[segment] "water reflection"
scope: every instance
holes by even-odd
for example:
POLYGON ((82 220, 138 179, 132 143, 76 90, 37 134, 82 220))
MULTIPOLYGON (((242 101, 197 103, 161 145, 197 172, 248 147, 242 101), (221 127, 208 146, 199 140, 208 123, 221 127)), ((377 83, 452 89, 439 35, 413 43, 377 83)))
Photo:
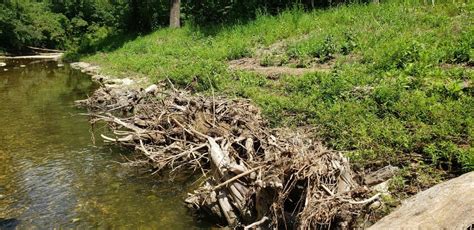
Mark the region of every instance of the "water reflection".
POLYGON ((81 111, 73 107, 73 101, 83 98, 95 88, 88 77, 70 69, 67 65, 60 68, 53 62, 21 63, 8 62, 6 67, 9 71, 0 71, 0 228, 33 228, 67 228, 71 227, 88 228, 104 227, 109 228, 135 228, 184 229, 206 227, 190 218, 182 204, 182 200, 190 183, 186 177, 174 182, 153 179, 135 169, 126 169, 115 162, 122 161, 121 155, 127 152, 100 145, 92 145, 89 128, 86 118, 76 115, 81 111), (24 63, 26 68, 16 68, 24 63))

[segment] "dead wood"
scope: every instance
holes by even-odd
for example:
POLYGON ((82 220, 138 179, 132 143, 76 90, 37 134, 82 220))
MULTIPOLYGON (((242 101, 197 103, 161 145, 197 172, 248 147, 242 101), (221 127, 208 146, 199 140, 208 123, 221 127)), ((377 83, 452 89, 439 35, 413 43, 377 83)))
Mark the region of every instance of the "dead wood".
POLYGON ((78 102, 89 109, 91 123, 106 122, 115 136, 102 136, 105 140, 135 148, 146 160, 140 159, 139 162, 146 162, 157 171, 168 169, 175 173, 178 169, 194 170, 203 174, 202 185, 187 197, 186 202, 190 208, 213 217, 229 226, 251 228, 288 228, 309 229, 337 227, 346 228, 353 225, 357 217, 366 204, 376 200, 379 196, 369 197, 368 190, 353 181, 353 173, 346 158, 340 153, 327 149, 319 142, 312 138, 312 132, 308 129, 302 129, 298 131, 286 129, 270 129, 257 108, 246 99, 231 99, 226 97, 193 95, 186 91, 167 90, 164 83, 158 86, 151 86, 144 90, 123 90, 116 88, 100 88, 89 99, 78 102))

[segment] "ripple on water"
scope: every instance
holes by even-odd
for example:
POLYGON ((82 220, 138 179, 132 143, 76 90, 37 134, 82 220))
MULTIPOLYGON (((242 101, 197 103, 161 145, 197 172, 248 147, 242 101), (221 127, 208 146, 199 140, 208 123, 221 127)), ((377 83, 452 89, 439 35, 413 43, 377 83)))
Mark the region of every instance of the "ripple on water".
POLYGON ((130 154, 123 150, 100 145, 92 145, 89 126, 85 117, 74 115, 82 111, 73 108, 73 101, 84 97, 95 88, 88 77, 65 66, 59 69, 56 63, 45 62, 36 64, 20 63, 6 63, 11 69, 7 72, 0 72, 0 119, 5 125, 0 125, 0 197, 0 226, 7 224, 29 229, 35 226, 41 228, 130 228, 187 229, 207 226, 196 222, 187 213, 182 201, 190 182, 184 177, 174 182, 154 179, 134 169, 125 168, 116 163, 123 160, 121 155, 130 154), (24 64, 26 68, 12 68, 24 64))

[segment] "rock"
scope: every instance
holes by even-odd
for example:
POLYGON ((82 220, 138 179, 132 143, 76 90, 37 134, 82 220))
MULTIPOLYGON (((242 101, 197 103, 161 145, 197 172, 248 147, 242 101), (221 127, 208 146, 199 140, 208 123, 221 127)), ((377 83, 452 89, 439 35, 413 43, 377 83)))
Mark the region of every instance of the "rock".
POLYGON ((20 65, 20 68, 25 68, 26 66, 27 65, 22 65, 24 64, 20 65))
POLYGON ((126 86, 132 85, 134 82, 134 81, 128 78, 124 78, 123 80, 122 78, 122 84, 126 86))
POLYGON ((3 67, 7 65, 6 63, 2 62, 0 62, 0 67, 3 67))
POLYGON ((65 65, 61 63, 59 63, 58 62, 57 67, 63 67, 65 65))
POLYGON ((381 183, 388 180, 389 179, 395 175, 399 170, 399 168, 398 167, 390 166, 391 165, 384 167, 374 172, 372 172, 364 177, 365 184, 369 185, 370 186, 381 183))
POLYGON ((8 71, 8 69, 6 68, 4 68, 3 71, 8 71))
POLYGON ((98 74, 100 70, 100 67, 98 66, 93 65, 89 63, 83 62, 75 62, 70 64, 71 68, 81 70, 81 72, 93 75, 96 74, 98 74))
POLYGON ((5 195, 0 194, 0 200, 5 198, 5 195))
POLYGON ((94 81, 104 83, 102 82, 107 82, 109 78, 107 76, 101 75, 93 75, 92 78, 94 81))
POLYGON ((89 63, 83 62, 73 62, 75 63, 71 63, 70 66, 74 69, 84 69, 89 67, 90 65, 89 63))
POLYGON ((378 201, 374 201, 373 203, 369 205, 369 208, 372 210, 376 210, 383 206, 382 202, 378 201))
POLYGON ((474 222, 474 171, 437 185, 414 196, 405 201, 399 208, 370 227, 371 230, 384 229, 468 229, 474 222))
POLYGON ((372 187, 372 191, 373 190, 382 194, 389 194, 389 186, 390 180, 387 180, 372 187))
POLYGON ((145 93, 149 94, 153 94, 158 90, 158 86, 155 84, 153 84, 149 86, 144 90, 145 92, 145 93))

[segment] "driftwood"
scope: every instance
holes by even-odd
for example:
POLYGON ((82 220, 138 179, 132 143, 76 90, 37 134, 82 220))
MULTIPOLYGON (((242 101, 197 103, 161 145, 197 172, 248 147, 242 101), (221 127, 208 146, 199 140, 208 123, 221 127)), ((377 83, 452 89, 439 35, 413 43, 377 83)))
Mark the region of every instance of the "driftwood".
POLYGON ((263 228, 289 228, 310 229, 335 227, 346 228, 354 225, 356 218, 365 205, 377 199, 378 195, 371 198, 367 190, 353 180, 353 173, 347 160, 340 153, 324 148, 321 143, 313 139, 311 129, 301 129, 297 131, 286 129, 270 129, 257 108, 246 99, 231 99, 217 96, 209 97, 193 95, 186 91, 169 90, 170 87, 164 84, 153 85, 143 90, 125 90, 106 88, 99 89, 88 99, 77 103, 88 108, 91 123, 106 122, 115 136, 102 136, 105 141, 133 147, 146 159, 138 159, 133 165, 145 162, 156 171, 170 168, 172 173, 181 170, 193 170, 202 174, 201 185, 185 199, 188 206, 199 213, 215 218, 221 224, 248 229, 263 228))
POLYGON ((28 48, 35 51, 39 51, 51 53, 51 52, 54 53, 64 53, 64 51, 55 49, 50 49, 38 47, 27 46, 27 48, 28 48))
POLYGON ((36 55, 18 56, 0 56, 0 61, 1 59, 8 60, 27 59, 38 59, 57 60, 61 59, 63 55, 63 53, 46 53, 44 54, 36 55))

